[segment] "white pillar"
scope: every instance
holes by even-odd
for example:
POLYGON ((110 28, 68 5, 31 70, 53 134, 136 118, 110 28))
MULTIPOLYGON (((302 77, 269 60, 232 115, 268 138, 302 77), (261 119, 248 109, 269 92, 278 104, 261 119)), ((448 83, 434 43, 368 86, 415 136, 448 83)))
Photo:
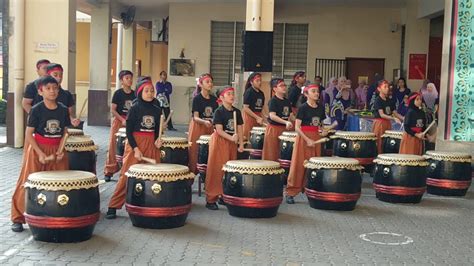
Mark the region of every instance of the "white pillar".
POLYGON ((122 69, 122 56, 123 32, 123 24, 121 23, 118 24, 117 35, 117 43, 116 62, 116 90, 120 89, 120 81, 119 74, 122 69))
POLYGON ((122 62, 122 65, 123 69, 133 71, 134 75, 135 80, 136 78, 139 74, 140 73, 135 73, 135 58, 136 30, 136 23, 132 23, 127 29, 124 29, 123 36, 122 62))

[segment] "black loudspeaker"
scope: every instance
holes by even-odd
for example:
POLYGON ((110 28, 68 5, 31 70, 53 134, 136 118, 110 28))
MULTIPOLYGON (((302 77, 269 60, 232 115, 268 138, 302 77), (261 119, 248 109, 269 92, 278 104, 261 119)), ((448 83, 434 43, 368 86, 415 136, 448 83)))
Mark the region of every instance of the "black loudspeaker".
POLYGON ((243 65, 244 71, 263 72, 271 72, 272 70, 273 41, 273 32, 259 31, 245 31, 243 41, 243 65))

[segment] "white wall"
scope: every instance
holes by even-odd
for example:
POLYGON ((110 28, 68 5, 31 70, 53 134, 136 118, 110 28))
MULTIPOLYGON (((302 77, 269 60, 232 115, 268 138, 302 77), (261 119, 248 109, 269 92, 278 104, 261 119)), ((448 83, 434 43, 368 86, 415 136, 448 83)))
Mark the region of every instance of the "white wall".
MULTIPOLYGON (((418 8, 418 18, 432 17, 434 16, 443 15, 444 11, 445 0, 417 0, 419 1, 418 8)), ((411 0, 409 1, 413 1, 415 0, 411 0)))

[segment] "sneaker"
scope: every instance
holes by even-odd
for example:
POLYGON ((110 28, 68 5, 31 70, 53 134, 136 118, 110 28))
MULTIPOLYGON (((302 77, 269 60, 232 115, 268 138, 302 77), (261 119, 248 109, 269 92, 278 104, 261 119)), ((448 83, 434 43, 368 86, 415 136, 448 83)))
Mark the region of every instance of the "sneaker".
POLYGON ((116 217, 116 209, 112 208, 109 208, 106 214, 105 218, 108 219, 115 219, 116 217))
POLYGON ((24 229, 22 223, 13 223, 11 226, 11 230, 14 232, 22 232, 24 229))
POLYGON ((295 204, 294 197, 292 196, 286 196, 286 203, 289 204, 295 204))
POLYGON ((221 205, 226 205, 226 204, 222 198, 219 198, 218 200, 218 204, 221 205))
POLYGON ((175 128, 168 128, 169 131, 179 131, 175 128))
POLYGON ((215 203, 206 203, 206 208, 210 210, 218 210, 218 205, 215 203))
POLYGON ((113 175, 106 174, 104 177, 105 182, 110 182, 113 175))

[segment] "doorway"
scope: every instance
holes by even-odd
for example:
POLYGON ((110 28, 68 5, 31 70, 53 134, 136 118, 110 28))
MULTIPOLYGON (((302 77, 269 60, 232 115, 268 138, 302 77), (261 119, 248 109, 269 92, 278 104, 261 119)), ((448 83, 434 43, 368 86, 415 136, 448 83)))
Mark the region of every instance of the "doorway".
POLYGON ((366 80, 368 85, 369 85, 375 82, 374 78, 377 73, 384 76, 384 69, 385 59, 373 58, 346 58, 346 72, 347 78, 352 81, 352 86, 356 88, 360 78, 366 80))

